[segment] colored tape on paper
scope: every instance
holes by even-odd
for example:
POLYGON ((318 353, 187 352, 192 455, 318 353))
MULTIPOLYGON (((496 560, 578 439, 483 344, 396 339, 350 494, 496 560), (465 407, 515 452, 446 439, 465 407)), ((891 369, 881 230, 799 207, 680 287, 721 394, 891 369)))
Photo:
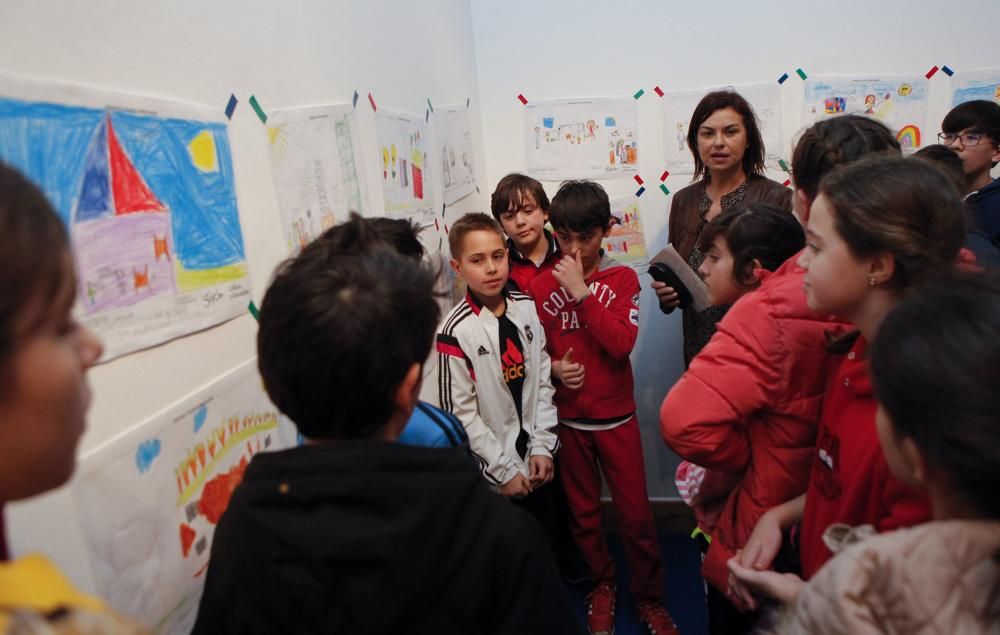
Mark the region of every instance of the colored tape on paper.
POLYGON ((234 94, 231 94, 225 109, 225 115, 230 121, 237 105, 238 101, 234 94))
POLYGON ((783 183, 782 185, 786 187, 788 187, 792 184, 791 183, 790 179, 786 179, 783 183))
POLYGON ((524 105, 527 105, 528 101, 523 95, 524 94, 518 94, 517 97, 520 102, 524 105))
POLYGON ((641 187, 635 192, 635 196, 637 197, 640 197, 645 191, 645 187, 641 187))
POLYGON ((259 313, 258 309, 253 301, 250 301, 248 305, 248 309, 250 313, 254 319, 259 321, 259 313))
POLYGON ((655 86, 654 89, 654 93, 655 91, 657 95, 662 98, 664 96, 664 92, 659 86, 655 86))
POLYGON ((352 105, 355 109, 359 98, 359 93, 355 90, 353 94, 352 105))
POLYGON ((954 71, 947 66, 942 66, 941 68, 942 72, 943 72, 950 77, 954 75, 954 71))
POLYGON ((796 71, 797 75, 803 80, 807 80, 807 74, 801 68, 797 68, 796 71))
POLYGON ((633 95, 634 99, 638 100, 640 98, 644 95, 644 89, 640 89, 633 95))
POLYGON ((644 184, 643 180, 640 175, 636 174, 634 177, 634 179, 640 186, 644 184))
POLYGON ((371 93, 369 91, 368 95, 368 99, 372 109, 375 112, 377 112, 377 107, 374 99, 371 93))
POLYGON ((925 73, 925 78, 930 79, 938 72, 939 68, 937 65, 935 65, 925 73))
POLYGON ((780 168, 787 173, 790 172, 790 171, 786 163, 783 159, 779 159, 778 163, 780 168))
POLYGON ((252 95, 249 100, 251 106, 261 121, 266 124, 267 120, 267 116, 261 107, 256 99, 256 97, 252 95))
POLYGON ((670 190, 668 189, 666 185, 661 183, 660 187, 659 188, 665 195, 669 195, 670 194, 670 190))
POLYGON ((662 174, 659 180, 662 182, 666 180, 670 174, 669 171, 665 170, 662 174))
POLYGON ((784 83, 784 82, 788 80, 789 76, 788 73, 784 73, 779 77, 777 81, 779 85, 784 83))

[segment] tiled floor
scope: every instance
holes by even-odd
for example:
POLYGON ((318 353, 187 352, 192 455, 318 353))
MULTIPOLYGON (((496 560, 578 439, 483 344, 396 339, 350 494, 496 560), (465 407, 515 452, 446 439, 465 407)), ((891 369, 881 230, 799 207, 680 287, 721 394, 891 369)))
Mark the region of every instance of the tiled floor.
MULTIPOLYGON (((695 542, 686 535, 660 535, 660 542, 664 559, 665 577, 664 602, 683 635, 703 635, 707 633, 707 619, 705 607, 703 582, 700 573, 701 556, 695 542)), ((617 565, 617 581, 618 591, 615 635, 646 635, 646 630, 638 624, 631 594, 628 588, 628 572, 621 541, 617 535, 611 534, 609 538, 609 546, 617 565)), ((589 584, 567 585, 571 600, 576 604, 579 618, 583 623, 585 614, 584 597, 590 589, 589 584)))

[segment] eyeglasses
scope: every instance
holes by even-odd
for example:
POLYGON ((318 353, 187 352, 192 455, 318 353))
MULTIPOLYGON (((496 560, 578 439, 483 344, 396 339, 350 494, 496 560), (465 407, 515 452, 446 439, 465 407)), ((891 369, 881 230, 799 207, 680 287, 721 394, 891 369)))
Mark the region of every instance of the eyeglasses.
POLYGON ((964 133, 960 134, 952 133, 940 133, 937 135, 940 143, 948 146, 952 145, 956 140, 960 140, 964 147, 969 147, 977 145, 986 135, 979 133, 964 133))

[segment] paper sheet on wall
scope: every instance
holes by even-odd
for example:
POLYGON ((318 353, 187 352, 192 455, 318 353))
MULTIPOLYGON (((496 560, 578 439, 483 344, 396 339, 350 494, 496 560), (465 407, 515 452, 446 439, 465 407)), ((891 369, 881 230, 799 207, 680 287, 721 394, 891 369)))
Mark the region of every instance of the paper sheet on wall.
POLYGON ((337 223, 345 221, 352 210, 365 215, 368 209, 357 118, 351 105, 303 108, 269 113, 267 129, 273 176, 287 249, 290 256, 294 254, 325 230, 337 223))
POLYGON ((925 129, 928 101, 928 81, 923 75, 897 75, 871 78, 820 76, 809 77, 805 82, 803 125, 808 126, 827 118, 848 114, 865 115, 879 120, 892 130, 904 151, 914 151, 927 143, 933 143, 932 137, 925 139, 925 129))
POLYGON ((525 106, 525 138, 526 173, 540 180, 557 181, 568 179, 610 179, 634 176, 638 171, 638 109, 636 100, 629 98, 566 99, 532 102, 525 106))
POLYGON ((706 94, 714 91, 730 89, 735 90, 751 104, 757 117, 765 148, 766 163, 768 168, 778 169, 782 154, 787 152, 784 142, 780 86, 774 83, 757 83, 726 86, 717 86, 688 90, 664 91, 663 106, 667 170, 680 174, 694 174, 694 162, 686 140, 691 119, 697 105, 706 94))
POLYGON ((436 140, 441 151, 440 157, 444 192, 444 204, 451 205, 474 192, 476 188, 471 127, 467 105, 462 105, 438 107, 433 116, 436 140))
POLYGON ((427 125, 423 118, 415 115, 383 109, 379 109, 375 116, 376 133, 378 144, 377 152, 381 160, 380 180, 386 215, 393 218, 409 218, 424 227, 433 225, 435 205, 428 153, 430 140, 427 125))
POLYGON ((632 195, 611 200, 612 215, 616 222, 609 233, 602 242, 602 246, 607 254, 615 260, 634 269, 637 273, 644 274, 648 271, 649 257, 647 250, 640 211, 639 200, 632 195))
POLYGON ((70 231, 78 281, 75 316, 103 339, 106 360, 211 326, 244 313, 251 291, 238 212, 226 119, 221 110, 75 86, 0 78, 0 159, 19 169, 43 190, 70 231))
POLYGON ((957 73, 951 78, 952 94, 952 107, 973 100, 987 100, 1000 104, 1000 68, 989 68, 957 73))
POLYGON ((195 619, 211 548, 214 529, 251 457, 259 452, 290 447, 296 443, 295 428, 273 407, 262 387, 255 360, 250 360, 218 381, 81 459, 73 489, 98 593, 115 609, 162 633, 189 633, 195 619))

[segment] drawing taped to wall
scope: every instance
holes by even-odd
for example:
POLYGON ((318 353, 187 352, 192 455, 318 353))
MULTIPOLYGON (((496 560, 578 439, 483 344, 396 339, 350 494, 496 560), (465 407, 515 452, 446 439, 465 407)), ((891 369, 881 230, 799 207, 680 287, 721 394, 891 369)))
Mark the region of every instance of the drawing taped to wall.
POLYGON ((665 128, 666 167, 670 172, 678 174, 694 174, 694 163, 687 141, 688 130, 692 116, 698 104, 707 93, 722 90, 734 90, 748 101, 756 114, 765 148, 766 167, 778 170, 783 151, 787 153, 784 143, 780 86, 772 82, 723 86, 717 86, 686 90, 666 90, 662 99, 665 128))
POLYGON ((631 98, 595 98, 591 99, 566 99, 532 102, 525 106, 525 120, 524 141, 526 156, 526 173, 540 180, 558 181, 568 179, 606 179, 630 177, 638 172, 638 111, 636 101, 631 98))
POLYGON ((451 205, 474 192, 476 187, 471 127, 468 110, 465 104, 439 107, 435 110, 432 121, 436 140, 441 152, 440 157, 445 205, 451 205))
POLYGON ((808 126, 826 118, 848 114, 859 114, 880 120, 894 132, 904 151, 913 152, 925 143, 924 134, 928 101, 928 83, 926 77, 919 75, 900 75, 864 78, 823 76, 811 77, 805 81, 803 125, 808 126))
POLYGON ((646 273, 649 262, 640 210, 639 199, 633 196, 627 196, 611 200, 613 223, 612 229, 602 242, 602 247, 608 255, 617 261, 634 269, 639 273, 646 273))
POLYGON ((328 228, 347 219, 351 211, 366 214, 368 209, 360 141, 356 114, 350 105, 302 108, 273 112, 268 116, 267 129, 273 177, 288 255, 297 254, 304 246, 328 228))
POLYGON ((381 183, 385 213, 389 217, 411 219, 422 227, 432 226, 435 207, 428 155, 429 143, 428 126, 422 117, 380 108, 375 116, 376 133, 378 144, 378 155, 381 161, 381 183))
POLYGON ((952 107, 972 100, 985 100, 1000 104, 1000 68, 989 68, 955 73, 951 79, 952 95, 952 107))
POLYGON ((214 325, 243 313, 251 292, 239 220, 225 115, 212 109, 70 86, 0 78, 0 159, 22 171, 44 191, 69 230, 76 267, 78 296, 74 314, 104 340, 106 360, 214 325))
POLYGON ((116 610, 132 617, 160 633, 190 633, 195 618, 215 528, 253 454, 291 447, 296 444, 295 428, 273 407, 262 387, 255 360, 250 360, 209 386, 81 459, 73 489, 98 594, 116 610))

